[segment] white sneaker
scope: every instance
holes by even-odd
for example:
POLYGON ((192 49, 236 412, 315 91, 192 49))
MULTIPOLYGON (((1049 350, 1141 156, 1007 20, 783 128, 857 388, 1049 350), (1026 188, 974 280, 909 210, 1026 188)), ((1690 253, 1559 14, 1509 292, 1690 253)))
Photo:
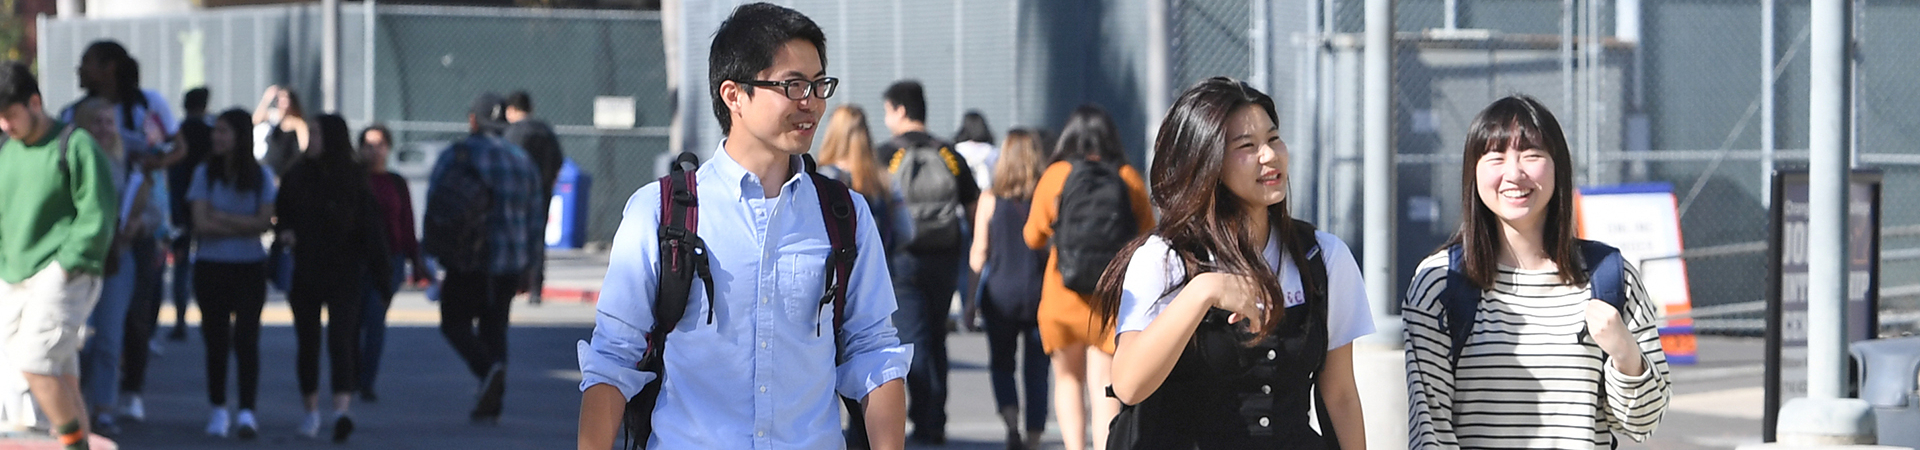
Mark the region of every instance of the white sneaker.
POLYGON ((139 394, 125 394, 127 400, 120 412, 121 415, 135 422, 144 422, 145 416, 143 400, 139 394))
POLYGON ((215 409, 211 412, 206 430, 207 435, 224 438, 228 437, 230 425, 229 414, 225 408, 221 407, 215 409))
POLYGON ((311 439, 316 438, 318 434, 321 424, 321 415, 316 411, 309 412, 297 431, 300 436, 311 439))

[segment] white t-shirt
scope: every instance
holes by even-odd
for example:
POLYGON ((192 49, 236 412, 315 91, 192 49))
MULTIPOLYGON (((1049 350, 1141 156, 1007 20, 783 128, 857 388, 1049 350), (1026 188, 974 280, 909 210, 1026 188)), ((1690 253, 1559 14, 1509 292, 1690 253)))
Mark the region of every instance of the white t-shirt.
POLYGON ((974 141, 956 143, 954 148, 967 162, 974 175, 977 186, 984 191, 991 185, 994 166, 999 155, 999 149, 992 144, 974 141))
MULTIPOLYGON (((1163 238, 1153 235, 1135 252, 1128 266, 1123 283, 1117 333, 1144 330, 1180 293, 1184 286, 1163 295, 1171 284, 1184 278, 1184 269, 1163 238)), ((1348 247, 1337 237, 1328 233, 1315 231, 1327 271, 1328 287, 1327 310, 1328 350, 1336 349, 1375 331, 1361 273, 1348 247)), ((1306 298, 1298 270, 1291 258, 1282 257, 1279 233, 1275 232, 1268 240, 1262 257, 1279 276, 1287 307, 1303 304, 1306 298)))

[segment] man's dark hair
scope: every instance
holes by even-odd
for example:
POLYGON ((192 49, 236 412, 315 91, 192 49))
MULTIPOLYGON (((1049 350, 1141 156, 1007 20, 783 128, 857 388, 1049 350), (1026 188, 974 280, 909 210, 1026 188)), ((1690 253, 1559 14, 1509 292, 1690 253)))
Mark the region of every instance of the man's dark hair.
MULTIPOLYGON (((818 51, 823 69, 827 64, 826 38, 822 30, 810 19, 796 10, 767 3, 753 3, 738 7, 714 34, 709 57, 709 93, 713 110, 724 134, 730 132, 731 122, 729 110, 721 97, 720 88, 725 80, 751 80, 772 65, 775 52, 788 41, 802 39, 814 45, 818 51)), ((753 89, 746 89, 747 95, 753 95, 753 89)))
POLYGON ((507 107, 512 108, 528 113, 533 113, 533 106, 531 98, 527 91, 523 90, 517 90, 508 95, 505 102, 507 107))
POLYGON ((37 81, 27 66, 23 63, 16 61, 7 61, 0 64, 0 107, 9 107, 16 104, 26 104, 32 97, 40 94, 37 81))
POLYGON ((922 85, 917 80, 904 80, 893 84, 883 93, 883 99, 895 106, 904 108, 906 117, 911 120, 924 123, 926 119, 926 101, 922 85))
POLYGON ((189 91, 184 95, 183 106, 186 111, 193 112, 204 112, 208 105, 210 93, 208 89, 204 87, 198 87, 189 91))

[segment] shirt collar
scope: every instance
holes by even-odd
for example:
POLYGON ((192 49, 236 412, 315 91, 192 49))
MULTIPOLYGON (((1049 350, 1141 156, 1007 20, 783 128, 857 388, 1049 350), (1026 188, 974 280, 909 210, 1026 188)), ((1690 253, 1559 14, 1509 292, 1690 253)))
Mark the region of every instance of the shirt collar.
MULTIPOLYGON (((700 168, 702 178, 730 181, 730 183, 721 183, 722 187, 737 198, 750 199, 764 198, 764 192, 759 177, 749 171, 727 152, 725 146, 726 140, 722 139, 714 151, 711 160, 700 168)), ((790 156, 790 167, 793 173, 783 185, 782 193, 792 191, 798 183, 807 178, 804 174, 804 163, 801 156, 790 156)))

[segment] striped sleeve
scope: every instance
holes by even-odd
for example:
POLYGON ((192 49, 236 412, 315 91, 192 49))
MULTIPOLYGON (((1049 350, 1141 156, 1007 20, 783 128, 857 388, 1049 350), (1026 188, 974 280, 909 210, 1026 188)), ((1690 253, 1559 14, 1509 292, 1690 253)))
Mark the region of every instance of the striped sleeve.
POLYGON ((1428 258, 1419 265, 1403 303, 1403 311, 1409 417, 1409 449, 1446 449, 1459 448, 1453 426, 1452 399, 1454 388, 1453 368, 1447 356, 1451 340, 1441 326, 1445 314, 1438 300, 1439 293, 1445 288, 1446 268, 1445 254, 1438 254, 1428 258))
POLYGON ((1616 369, 1610 358, 1603 364, 1606 395, 1606 419, 1612 429, 1640 443, 1656 429, 1663 415, 1671 395, 1671 381, 1668 363, 1661 346, 1659 331, 1654 319, 1657 308, 1650 300, 1636 267, 1629 262, 1625 268, 1625 282, 1629 298, 1627 324, 1640 346, 1646 369, 1638 376, 1628 376, 1616 369))

